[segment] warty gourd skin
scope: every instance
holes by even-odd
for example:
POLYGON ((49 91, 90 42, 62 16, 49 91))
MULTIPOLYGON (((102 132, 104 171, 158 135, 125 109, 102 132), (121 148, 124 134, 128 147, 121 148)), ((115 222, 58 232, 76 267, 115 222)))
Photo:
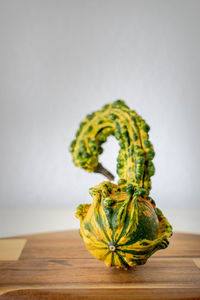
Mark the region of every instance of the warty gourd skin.
POLYGON ((151 255, 158 250, 166 248, 169 244, 168 239, 172 234, 172 227, 162 213, 156 206, 155 202, 149 195, 151 188, 151 176, 154 175, 155 169, 152 161, 155 155, 152 144, 149 140, 149 133, 150 127, 135 111, 130 109, 123 100, 118 100, 106 105, 100 110, 88 115, 85 120, 81 122, 80 126, 76 134, 75 140, 71 143, 70 150, 72 154, 74 164, 79 167, 84 169, 89 172, 97 172, 102 174, 107 177, 110 181, 105 181, 94 187, 89 190, 93 200, 92 204, 79 204, 75 215, 80 221, 80 234, 89 252, 95 257, 101 260, 109 267, 114 266, 118 268, 128 269, 138 264, 144 264, 151 255), (117 171, 119 178, 118 185, 111 182, 114 178, 112 174, 103 167, 99 160, 99 156, 103 151, 102 145, 110 135, 114 135, 119 142, 120 149, 117 161, 117 171))

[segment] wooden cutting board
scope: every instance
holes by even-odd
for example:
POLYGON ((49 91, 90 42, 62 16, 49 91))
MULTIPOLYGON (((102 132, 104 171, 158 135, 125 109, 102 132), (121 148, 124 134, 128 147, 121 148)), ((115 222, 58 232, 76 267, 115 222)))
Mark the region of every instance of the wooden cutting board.
POLYGON ((126 271, 106 267, 102 262, 95 259, 88 253, 77 231, 68 231, 62 232, 41 234, 5 239, 0 239, 0 300, 11 299, 31 299, 60 299, 88 299, 92 300, 97 299, 115 300, 136 299, 200 299, 200 235, 175 233, 171 239, 169 247, 165 250, 159 251, 151 257, 145 265, 138 266, 134 269, 126 271))

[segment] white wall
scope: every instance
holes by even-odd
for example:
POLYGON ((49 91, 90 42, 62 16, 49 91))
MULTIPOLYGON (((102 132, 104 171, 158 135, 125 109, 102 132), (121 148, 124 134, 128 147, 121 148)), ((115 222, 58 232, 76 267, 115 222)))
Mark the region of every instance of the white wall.
MULTIPOLYGON (((0 209, 45 207, 74 208, 80 203, 89 201, 88 188, 105 180, 102 176, 87 173, 72 164, 71 155, 68 151, 68 146, 73 138, 79 123, 87 113, 100 109, 102 105, 119 98, 126 100, 127 104, 144 117, 151 126, 150 136, 155 148, 156 154, 154 161, 156 168, 156 174, 153 179, 152 195, 159 206, 172 208, 185 207, 200 208, 199 193, 199 150, 200 142, 199 135, 200 123, 199 119, 200 71, 200 1, 169 0, 165 1, 155 0, 138 1, 96 0, 57 0, 53 1, 1 0, 0 5, 0 163, 0 209)), ((102 158, 103 163, 114 171, 118 147, 114 138, 110 138, 102 158)))

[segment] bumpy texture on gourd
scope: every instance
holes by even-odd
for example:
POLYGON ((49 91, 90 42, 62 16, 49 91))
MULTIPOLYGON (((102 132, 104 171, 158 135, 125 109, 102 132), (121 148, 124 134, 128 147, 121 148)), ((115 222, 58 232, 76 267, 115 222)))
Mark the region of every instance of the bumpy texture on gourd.
POLYGON ((160 210, 156 208, 154 200, 148 195, 151 188, 151 177, 155 171, 152 161, 155 154, 149 138, 148 132, 150 128, 146 123, 136 112, 132 110, 120 99, 110 104, 105 105, 102 109, 87 116, 85 120, 81 123, 76 135, 76 139, 71 143, 71 151, 73 156, 73 160, 76 165, 90 172, 99 172, 111 179, 113 179, 112 175, 98 162, 98 156, 103 150, 101 146, 107 139, 108 135, 114 135, 119 142, 120 148, 119 154, 117 160, 117 172, 120 178, 117 185, 110 182, 104 182, 90 189, 90 193, 93 198, 93 204, 80 204, 75 215, 80 219, 80 233, 85 243, 88 250, 97 258, 103 261, 108 266, 115 266, 119 268, 127 269, 137 264, 144 264, 148 258, 156 251, 168 247, 168 239, 172 234, 172 228, 160 210))

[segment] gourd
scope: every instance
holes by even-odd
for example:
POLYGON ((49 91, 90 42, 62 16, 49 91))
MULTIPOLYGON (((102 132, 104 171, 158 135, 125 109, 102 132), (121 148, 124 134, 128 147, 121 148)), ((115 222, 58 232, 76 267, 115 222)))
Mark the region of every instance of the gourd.
POLYGON ((75 165, 84 169, 89 172, 103 173, 110 181, 105 181, 94 187, 92 187, 89 191, 93 199, 93 204, 80 204, 77 209, 75 216, 80 219, 80 234, 83 239, 88 250, 94 257, 103 261, 108 267, 113 266, 120 268, 127 269, 138 264, 144 264, 151 255, 158 250, 166 248, 169 244, 168 239, 172 234, 172 227, 162 213, 156 206, 155 202, 149 195, 151 187, 151 176, 153 176, 155 171, 152 161, 155 154, 148 133, 150 128, 147 124, 135 111, 130 109, 121 99, 106 105, 100 110, 88 115, 85 120, 81 122, 80 126, 76 134, 76 138, 71 144, 70 149, 73 159, 75 165), (99 162, 98 157, 103 152, 102 145, 110 135, 114 135, 119 142, 120 149, 117 161, 117 171, 119 178, 118 185, 111 182, 114 178, 112 174, 103 167, 99 162))

